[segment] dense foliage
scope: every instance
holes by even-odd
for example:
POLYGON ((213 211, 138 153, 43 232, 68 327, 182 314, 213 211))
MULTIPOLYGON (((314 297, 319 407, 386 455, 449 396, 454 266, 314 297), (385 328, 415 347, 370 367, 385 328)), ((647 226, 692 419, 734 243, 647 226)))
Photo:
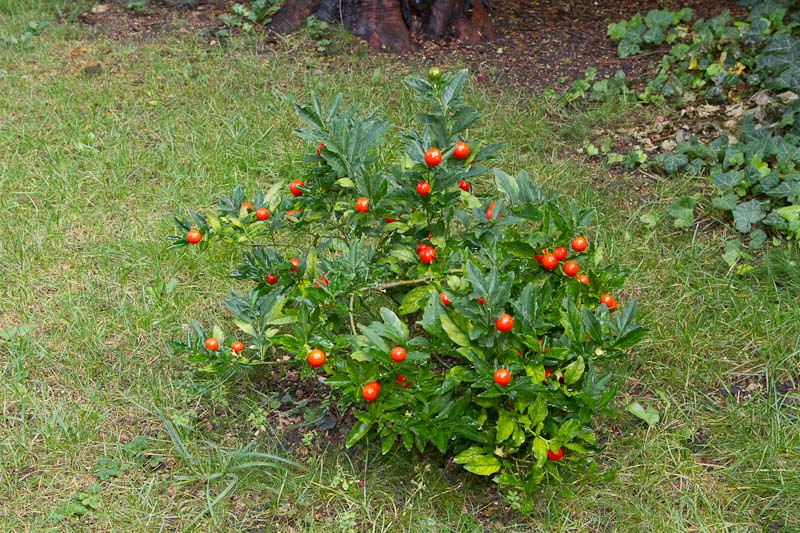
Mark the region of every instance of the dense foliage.
POLYGON ((591 419, 606 409, 616 390, 607 363, 638 342, 646 331, 634 322, 635 302, 620 307, 610 292, 621 285, 625 274, 616 266, 604 266, 603 246, 583 238, 595 212, 544 194, 524 171, 514 176, 485 166, 499 146, 478 142, 471 127, 482 116, 461 98, 468 72, 449 74, 432 68, 427 79, 415 77, 406 81, 429 109, 416 117, 418 127, 398 138, 406 148, 397 164, 385 167, 390 157, 383 141, 391 126, 375 114, 340 109, 341 95, 325 109, 315 95, 310 106, 296 106, 304 127, 295 132, 314 147, 292 176, 267 191, 248 198, 240 188, 222 200, 216 213, 174 220, 181 233, 172 239, 173 247, 202 249, 220 241, 246 248, 240 266, 231 274, 250 287, 245 294, 230 293, 225 303, 243 337, 243 345, 216 327, 210 333, 195 322, 185 342, 172 343, 175 351, 208 372, 217 372, 232 366, 251 366, 292 356, 288 365, 303 365, 307 372, 320 372, 340 407, 351 410, 355 421, 346 441, 349 447, 371 434, 385 453, 396 447, 423 451, 433 447, 474 473, 530 489, 561 464, 584 468, 586 452, 597 447, 591 419), (489 181, 475 178, 493 174, 494 186, 484 187, 489 181))
MULTIPOLYGON (((608 36, 619 41, 619 52, 623 57, 637 53, 643 47, 670 43, 671 47, 661 60, 656 73, 639 96, 644 101, 660 102, 665 98, 677 98, 680 103, 699 100, 705 103, 740 107, 744 118, 739 125, 740 132, 723 133, 711 143, 704 144, 695 139, 678 142, 674 151, 656 156, 655 164, 667 173, 687 172, 693 175, 707 175, 716 192, 712 207, 729 213, 738 232, 749 236, 751 247, 761 246, 770 231, 796 240, 800 235, 800 102, 800 12, 793 11, 786 2, 761 2, 754 4, 746 21, 733 21, 728 11, 710 20, 699 19, 690 28, 691 10, 685 9, 675 12, 660 10, 609 25, 608 36)), ((694 208, 694 199, 682 198, 674 208, 684 216, 694 208)), ((676 219, 680 225, 691 224, 691 216, 676 219)))

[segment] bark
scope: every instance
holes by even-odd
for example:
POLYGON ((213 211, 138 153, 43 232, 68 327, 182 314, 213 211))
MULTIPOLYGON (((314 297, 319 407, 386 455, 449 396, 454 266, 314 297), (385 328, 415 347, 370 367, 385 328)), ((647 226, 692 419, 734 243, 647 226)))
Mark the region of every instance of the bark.
POLYGON ((284 6, 274 15, 269 28, 280 33, 287 33, 293 31, 301 26, 304 22, 305 18, 315 13, 320 7, 320 0, 288 0, 284 6))
POLYGON ((289 32, 303 25, 305 18, 312 14, 325 21, 344 25, 351 32, 367 41, 372 51, 389 50, 400 53, 406 53, 412 49, 413 35, 419 34, 424 39, 439 39, 453 37, 466 44, 476 44, 482 40, 494 38, 494 32, 485 4, 486 0, 287 0, 283 8, 276 14, 270 28, 280 32, 289 32))

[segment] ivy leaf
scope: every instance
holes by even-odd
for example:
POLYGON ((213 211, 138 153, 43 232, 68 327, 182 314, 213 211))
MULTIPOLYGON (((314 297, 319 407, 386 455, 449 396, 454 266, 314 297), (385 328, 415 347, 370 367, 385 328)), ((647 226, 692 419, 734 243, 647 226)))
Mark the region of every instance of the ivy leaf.
POLYGON ((720 196, 712 199, 712 206, 717 209, 724 211, 732 211, 736 206, 739 198, 737 194, 730 192, 720 196))
POLYGON ((627 39, 620 40, 618 47, 618 53, 620 58, 626 58, 632 56, 636 54, 640 51, 640 47, 637 43, 627 39))
POLYGON ((754 229, 750 234, 750 240, 748 246, 750 250, 755 249, 760 247, 766 242, 767 238, 767 234, 761 229, 754 229))
POLYGON ((777 210, 777 213, 789 223, 789 231, 800 237, 800 205, 794 205, 790 206, 787 206, 777 210))
POLYGON ((656 156, 654 161, 668 173, 673 174, 688 164, 688 156, 684 154, 668 153, 664 153, 656 156))
POLYGON ((736 170, 727 172, 719 173, 712 175, 712 183, 724 193, 733 190, 738 186, 739 186, 744 178, 743 172, 736 170))
POLYGON ((651 10, 646 15, 644 20, 648 28, 659 28, 663 30, 668 29, 672 24, 675 16, 670 10, 651 10))
POLYGON ((766 213, 762 202, 757 200, 750 200, 750 201, 738 204, 733 211, 734 222, 736 230, 742 233, 748 233, 752 230, 752 225, 757 223, 765 218, 766 213))
POLYGON ((673 223, 676 228, 687 228, 693 225, 694 221, 694 211, 697 201, 694 197, 688 196, 683 196, 674 201, 667 209, 669 215, 675 219, 673 223))
POLYGON ((607 35, 610 39, 615 41, 620 40, 624 37, 628 29, 627 25, 627 21, 623 20, 618 22, 608 24, 607 35))

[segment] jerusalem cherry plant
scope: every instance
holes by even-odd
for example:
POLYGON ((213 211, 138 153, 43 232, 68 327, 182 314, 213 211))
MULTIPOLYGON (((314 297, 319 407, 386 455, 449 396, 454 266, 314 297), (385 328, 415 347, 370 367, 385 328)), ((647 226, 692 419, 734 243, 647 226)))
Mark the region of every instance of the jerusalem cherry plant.
POLYGON ((356 108, 340 111, 341 95, 325 108, 314 94, 310 106, 296 106, 303 127, 295 133, 310 144, 303 164, 263 194, 248 198, 240 188, 223 198, 216 213, 174 220, 179 230, 171 245, 201 250, 218 242, 241 245, 243 259, 233 274, 247 289, 225 300, 240 337, 225 336, 218 326, 210 334, 194 321, 186 341, 173 343, 175 351, 210 372, 285 360, 309 373, 318 373, 335 402, 354 414, 346 445, 370 438, 386 453, 395 448, 438 450, 477 475, 494 477, 497 482, 531 488, 560 468, 583 468, 586 454, 598 448, 591 420, 607 410, 615 391, 608 361, 625 354, 646 332, 634 322, 635 302, 618 302, 614 294, 624 281, 624 271, 603 262, 602 246, 587 237, 594 212, 569 201, 544 195, 524 171, 514 176, 486 166, 500 146, 480 142, 471 128, 481 115, 462 100, 467 72, 407 80, 428 109, 416 118, 416 128, 398 138, 405 148, 393 165, 383 138, 392 128, 373 113, 362 115, 356 108), (203 343, 213 335, 220 343, 214 351, 203 343), (243 350, 229 348, 233 342, 243 342, 243 350))

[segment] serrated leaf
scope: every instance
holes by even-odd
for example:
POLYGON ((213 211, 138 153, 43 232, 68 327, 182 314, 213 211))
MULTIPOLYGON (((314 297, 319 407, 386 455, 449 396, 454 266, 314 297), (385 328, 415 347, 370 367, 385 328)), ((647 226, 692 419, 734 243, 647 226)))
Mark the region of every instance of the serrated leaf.
POLYGON ((618 40, 622 39, 625 35, 627 31, 627 22, 624 20, 618 22, 610 23, 607 28, 607 36, 612 40, 618 40))
POLYGON ((673 23, 675 16, 670 10, 650 10, 646 15, 644 19, 645 24, 650 28, 657 27, 663 29, 670 27, 673 23))

